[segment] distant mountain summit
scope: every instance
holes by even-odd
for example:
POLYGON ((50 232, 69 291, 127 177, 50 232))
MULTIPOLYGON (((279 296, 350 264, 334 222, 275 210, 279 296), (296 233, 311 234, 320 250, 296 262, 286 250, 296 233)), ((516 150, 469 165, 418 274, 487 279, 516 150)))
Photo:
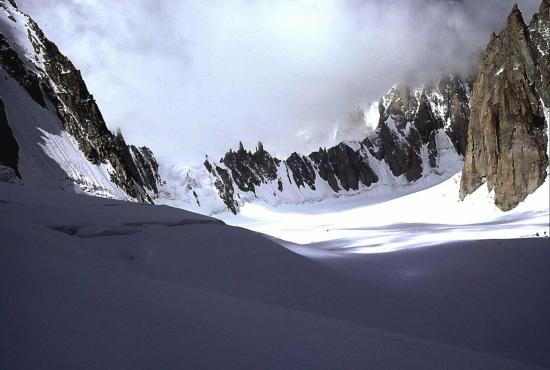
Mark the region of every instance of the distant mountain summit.
POLYGON ((484 183, 495 192, 495 204, 504 211, 509 210, 515 207, 544 182, 547 176, 548 156, 548 138, 547 133, 550 113, 550 0, 544 0, 528 27, 517 5, 513 8, 501 33, 492 35, 480 64, 479 70, 473 89, 471 104, 471 116, 468 133, 468 142, 460 192, 462 198, 471 193, 484 183))
POLYGON ((158 166, 150 150, 127 145, 121 133, 115 134, 108 130, 100 111, 93 97, 88 91, 80 73, 73 65, 44 34, 37 24, 28 16, 19 11, 14 0, 0 0, 0 127, 1 137, 0 163, 12 169, 24 183, 47 187, 73 189, 100 196, 151 202, 157 191, 158 175, 158 166))

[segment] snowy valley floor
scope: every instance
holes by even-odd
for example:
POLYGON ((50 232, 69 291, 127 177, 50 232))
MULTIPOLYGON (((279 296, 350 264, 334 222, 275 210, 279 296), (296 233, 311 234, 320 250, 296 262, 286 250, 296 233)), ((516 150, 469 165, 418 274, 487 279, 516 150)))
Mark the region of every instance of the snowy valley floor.
POLYGON ((235 216, 227 212, 215 216, 229 224, 247 228, 282 240, 301 245, 301 253, 316 253, 320 250, 361 253, 380 253, 464 240, 506 239, 542 236, 550 234, 550 189, 548 180, 515 209, 509 212, 502 212, 494 205, 493 198, 484 185, 463 201, 459 200, 460 173, 442 182, 438 176, 427 177, 415 184, 378 187, 357 195, 328 199, 319 202, 296 205, 269 205, 259 202, 244 205, 239 215, 235 216))
MULTIPOLYGON (((225 225, 215 219, 164 206, 151 206, 35 189, 25 186, 0 183, 0 367, 8 369, 495 369, 540 369, 550 367, 550 258, 548 238, 532 238, 455 242, 417 248, 458 234, 455 239, 504 238, 530 235, 548 226, 548 203, 533 205, 489 222, 479 211, 463 212, 459 219, 445 199, 433 198, 433 189, 368 207, 368 212, 353 205, 359 198, 340 199, 348 209, 339 208, 340 215, 327 223, 314 203, 304 207, 304 212, 291 213, 280 207, 275 214, 287 229, 277 236, 293 241, 314 241, 322 244, 282 246, 254 232, 225 225), (405 202, 412 202, 406 212, 415 212, 411 219, 426 225, 386 226, 397 222, 405 202), (399 237, 400 229, 414 231, 411 237, 395 239, 390 253, 346 253, 391 250, 378 245, 399 237), (421 201, 424 196, 441 205, 438 212, 421 201), (380 240, 374 242, 375 229, 361 229, 367 222, 379 228, 380 240), (318 237, 314 230, 329 229, 329 237, 318 237), (355 246, 342 242, 348 232, 355 232, 351 238, 355 246), (429 239, 435 223, 444 231, 429 239), (492 235, 481 234, 484 226, 492 235)), ((266 232, 277 228, 262 223, 266 232)))

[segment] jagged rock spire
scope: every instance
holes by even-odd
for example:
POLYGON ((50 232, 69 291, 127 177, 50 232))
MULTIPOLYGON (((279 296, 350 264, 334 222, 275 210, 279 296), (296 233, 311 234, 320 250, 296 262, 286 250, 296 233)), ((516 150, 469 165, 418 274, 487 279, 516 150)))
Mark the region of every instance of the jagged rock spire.
POLYGON ((517 4, 514 4, 514 5, 507 19, 507 25, 516 25, 516 27, 520 27, 522 28, 526 26, 523 17, 523 15, 517 4))
POLYGON ((472 94, 470 119, 468 133, 468 144, 460 191, 461 199, 486 182, 490 191, 495 190, 495 204, 504 211, 512 209, 538 188, 545 181, 548 158, 546 153, 547 139, 542 103, 545 99, 547 65, 543 56, 539 54, 539 49, 546 49, 544 37, 537 36, 536 26, 528 29, 516 4, 508 17, 506 25, 498 37, 492 37, 482 59, 472 94))

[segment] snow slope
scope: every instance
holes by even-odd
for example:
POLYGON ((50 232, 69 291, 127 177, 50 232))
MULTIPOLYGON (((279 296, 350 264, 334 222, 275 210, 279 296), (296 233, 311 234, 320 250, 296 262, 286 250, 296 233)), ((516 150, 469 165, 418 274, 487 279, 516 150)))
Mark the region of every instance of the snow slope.
POLYGON ((0 364, 11 369, 57 368, 118 369, 178 368, 223 369, 231 368, 400 369, 533 369, 550 365, 546 347, 550 341, 549 332, 543 329, 550 324, 548 292, 550 288, 549 249, 537 239, 526 240, 524 245, 458 245, 379 255, 330 254, 332 258, 306 258, 252 232, 224 225, 217 220, 169 207, 147 205, 81 196, 66 192, 39 190, 28 186, 0 183, 0 327, 0 364))
POLYGON ((548 180, 514 210, 505 213, 497 209, 485 185, 461 202, 457 196, 461 175, 458 174, 443 182, 437 174, 408 185, 380 187, 358 195, 333 199, 301 205, 289 205, 274 207, 269 204, 257 202, 245 205, 238 216, 227 213, 217 215, 227 223, 251 229, 284 240, 310 246, 313 252, 318 249, 343 250, 359 253, 377 253, 460 240, 472 240, 517 238, 529 236, 550 234, 550 192, 548 180))
POLYGON ((130 197, 110 180, 111 166, 106 164, 95 165, 90 162, 79 149, 77 143, 63 128, 51 105, 46 109, 37 104, 21 86, 0 67, 0 96, 4 102, 9 123, 12 129, 20 148, 19 155, 19 168, 24 182, 31 185, 49 188, 71 190, 109 198, 130 200, 130 197))

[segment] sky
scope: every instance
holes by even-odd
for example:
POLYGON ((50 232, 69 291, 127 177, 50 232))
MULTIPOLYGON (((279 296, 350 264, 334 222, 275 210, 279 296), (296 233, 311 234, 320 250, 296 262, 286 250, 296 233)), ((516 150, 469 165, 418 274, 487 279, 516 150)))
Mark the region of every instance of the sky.
MULTIPOLYGON (((206 154, 216 158, 241 141, 252 149, 259 140, 276 155, 283 156, 293 151, 305 153, 342 139, 361 139, 367 129, 361 120, 355 119, 361 106, 378 99, 395 83, 417 84, 432 81, 442 75, 452 73, 467 77, 474 74, 482 51, 488 41, 490 33, 501 29, 514 0, 393 0, 163 0, 18 0, 19 7, 35 19, 47 35, 80 69, 110 128, 121 129, 128 142, 151 147, 163 164, 200 163, 206 154)), ((538 7, 540 0, 517 0, 527 21, 538 7)))

